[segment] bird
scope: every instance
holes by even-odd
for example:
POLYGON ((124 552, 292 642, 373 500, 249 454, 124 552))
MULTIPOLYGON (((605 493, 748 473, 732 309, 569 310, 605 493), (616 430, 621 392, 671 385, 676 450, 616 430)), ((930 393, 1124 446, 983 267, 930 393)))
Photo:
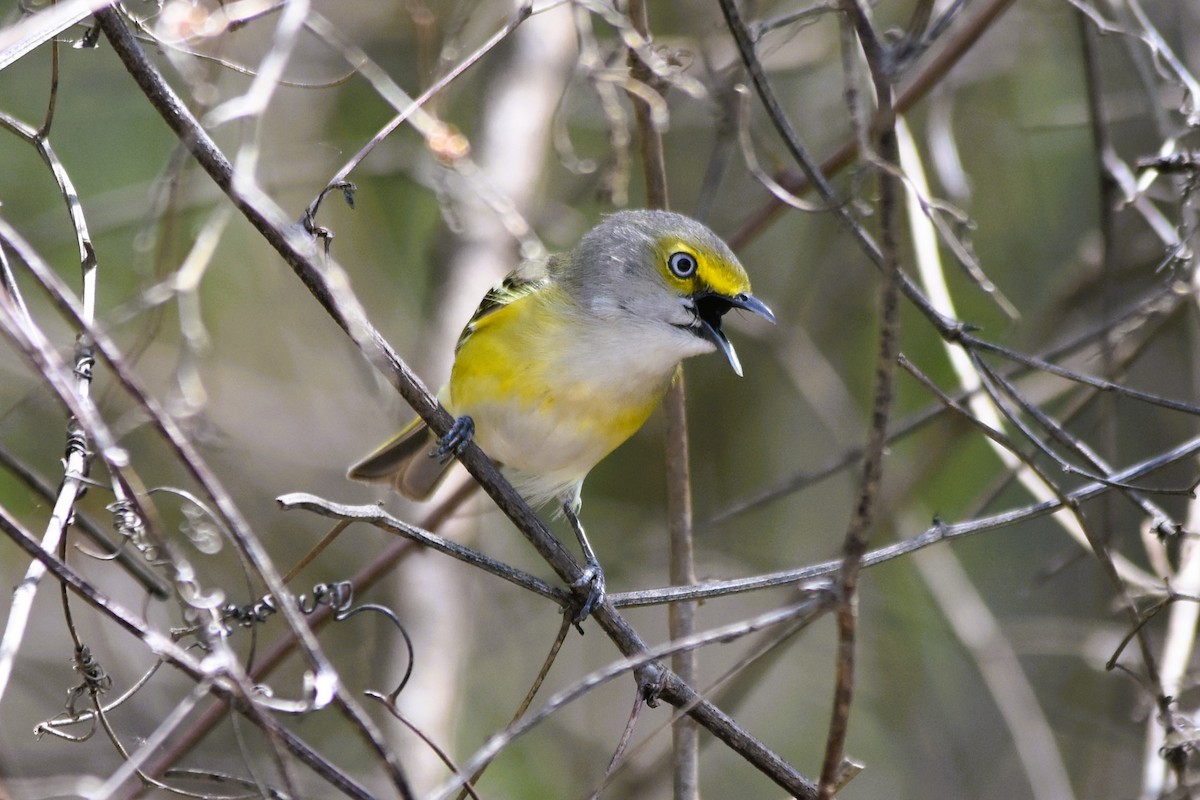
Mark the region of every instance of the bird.
POLYGON ((585 557, 584 578, 592 589, 574 618, 577 625, 603 597, 604 575, 579 519, 582 484, 593 467, 642 427, 678 375, 684 358, 720 351, 738 377, 743 373, 737 354, 722 328, 722 317, 737 308, 776 322, 772 310, 752 294, 748 274, 727 244, 705 225, 682 214, 660 210, 625 210, 608 215, 582 236, 575 250, 524 261, 486 294, 456 342, 450 380, 438 397, 456 421, 440 441, 420 418, 348 470, 350 479, 387 484, 414 501, 427 498, 444 478, 455 456, 472 440, 494 461, 532 508, 558 502, 576 534, 585 557))

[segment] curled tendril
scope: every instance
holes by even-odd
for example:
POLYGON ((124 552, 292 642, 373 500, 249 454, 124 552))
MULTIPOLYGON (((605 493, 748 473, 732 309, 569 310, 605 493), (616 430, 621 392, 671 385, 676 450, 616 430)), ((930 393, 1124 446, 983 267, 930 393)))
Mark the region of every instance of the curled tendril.
POLYGON ((93 697, 103 694, 110 690, 112 686, 112 679, 93 655, 87 645, 77 645, 72 662, 73 669, 82 676, 82 682, 69 691, 67 704, 68 712, 73 716, 78 715, 74 705, 78 699, 86 694, 93 697))
POLYGON ((79 453, 89 460, 92 454, 88 447, 87 437, 83 430, 75 424, 69 427, 65 449, 64 466, 68 458, 74 453, 79 453))
POLYGON ((180 530, 202 554, 212 555, 222 550, 222 540, 219 528, 211 522, 211 518, 206 509, 198 505, 186 504, 181 510, 185 520, 180 526, 180 530))
POLYGON ((113 528, 121 536, 126 539, 150 562, 157 561, 158 548, 149 541, 144 520, 139 515, 130 501, 126 499, 121 499, 110 504, 105 508, 113 514, 113 528))
POLYGON ((366 604, 338 612, 336 618, 339 622, 363 611, 372 611, 382 614, 395 625, 404 641, 407 655, 407 664, 405 672, 396 688, 386 697, 386 701, 389 705, 394 706, 399 695, 407 684, 412 674, 414 666, 414 648, 409 634, 394 612, 387 607, 375 604, 366 604))
MULTIPOLYGON (((295 600, 299 611, 306 616, 310 616, 322 606, 329 606, 334 613, 334 620, 340 622, 366 610, 381 614, 394 624, 404 641, 407 657, 407 666, 399 684, 386 699, 392 705, 410 679, 414 664, 414 648, 409 634, 394 612, 387 607, 375 604, 353 605, 353 585, 349 580, 335 583, 321 583, 313 586, 311 593, 298 595, 295 600)), ((242 605, 227 603, 222 608, 222 619, 226 624, 249 628, 264 622, 278 612, 278 600, 271 595, 265 595, 256 602, 242 605)))
POLYGON ((83 347, 81 351, 80 355, 75 364, 74 369, 74 374, 82 380, 91 381, 93 377, 93 372, 95 364, 95 357, 90 347, 83 347))
POLYGON ((180 487, 160 486, 149 490, 148 494, 165 493, 181 498, 186 501, 180 508, 185 520, 180 526, 180 530, 199 551, 206 555, 216 554, 222 549, 224 538, 229 538, 228 529, 218 514, 196 495, 180 487))
MULTIPOLYGON (((296 599, 298 608, 305 616, 313 614, 322 605, 330 606, 339 617, 349 609, 353 601, 353 586, 348 580, 332 584, 322 583, 314 586, 311 594, 299 594, 296 599)), ((272 595, 265 595, 256 602, 239 606, 232 603, 225 604, 222 609, 222 620, 247 628, 264 622, 279 611, 277 601, 272 595)))

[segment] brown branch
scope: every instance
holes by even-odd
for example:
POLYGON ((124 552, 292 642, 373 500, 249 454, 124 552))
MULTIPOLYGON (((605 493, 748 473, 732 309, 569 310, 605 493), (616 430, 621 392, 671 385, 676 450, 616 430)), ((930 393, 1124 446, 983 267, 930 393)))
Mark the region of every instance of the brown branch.
MULTIPOLYGON (((329 315, 354 340, 363 354, 388 380, 437 435, 445 435, 453 421, 410 368, 367 321, 349 290, 343 284, 336 292, 326 274, 336 266, 320 265, 318 248, 268 197, 254 190, 233 186, 233 167, 146 56, 121 16, 109 9, 96 15, 104 33, 149 101, 231 202, 288 264, 329 315)), ((461 462, 564 582, 578 586, 581 597, 587 590, 580 567, 479 448, 472 443, 459 456, 461 462)), ((781 787, 800 797, 813 797, 816 791, 809 781, 712 704, 700 699, 688 713, 781 787)), ((646 652, 645 642, 607 600, 593 611, 593 617, 622 653, 631 656, 646 652)), ((686 705, 698 700, 694 690, 655 660, 636 666, 642 685, 661 685, 661 697, 675 706, 686 705)))
MULTIPOLYGON (((203 740, 228 712, 229 704, 219 700, 203 711, 191 727, 173 739, 171 745, 146 771, 152 775, 162 775, 203 740)), ((416 543, 408 539, 402 539, 387 547, 362 569, 349 579, 356 593, 360 595, 388 575, 405 558, 418 550, 416 543)), ((279 667, 289 655, 295 652, 298 643, 294 634, 288 631, 259 657, 249 673, 254 681, 262 681, 279 667)), ((471 483, 466 483, 422 520, 422 527, 435 531, 462 503, 477 488, 471 483)), ((307 620, 313 632, 319 631, 334 618, 335 609, 330 605, 320 605, 307 620)))
MULTIPOLYGON (((1116 330, 1126 331, 1139 327, 1148 319, 1155 316, 1166 319, 1181 309, 1188 294, 1181 294, 1177 285, 1171 282, 1133 303, 1122 313, 1101 325, 1093 327, 1035 356, 997 347, 963 332, 962 340, 965 344, 990 349, 1018 362, 1019 366, 1006 370, 1005 375, 1014 378, 1036 369, 1054 369, 1056 374, 1069 380, 1085 384, 1100 392, 1125 393, 1151 403, 1187 413, 1200 414, 1200 407, 1163 397, 1139 392, 1112 381, 1105 381, 1056 366, 1054 361, 1077 355, 1087 347, 1116 330)), ((769 487, 738 501, 701 523, 702 528, 724 523, 736 516, 770 503, 815 484, 859 462, 862 456, 862 445, 847 449, 819 468, 793 474, 769 487)), ((940 405, 934 405, 913 414, 894 426, 889 438, 889 445, 895 444, 937 419, 946 410, 940 405)), ((959 401, 968 401, 972 391, 960 391, 954 398, 959 401)), ((1147 339, 1140 347, 1145 348, 1151 340, 1147 339)))
MULTIPOLYGON (((1122 483, 1144 477, 1167 466, 1183 462, 1200 453, 1200 437, 1194 437, 1169 450, 1115 472, 1110 481, 1089 483, 1064 493, 1061 498, 1056 497, 983 517, 978 517, 955 523, 947 523, 937 518, 922 532, 908 539, 876 549, 864 555, 862 562, 864 567, 871 567, 941 542, 964 538, 1038 519, 1103 495, 1122 483)), ((668 587, 613 594, 611 598, 615 605, 622 607, 667 603, 708 598, 802 583, 836 574, 843 561, 834 560, 783 571, 724 581, 708 581, 693 587, 668 587)), ((1179 532, 1162 520, 1162 531, 1154 525, 1156 532, 1168 534, 1179 532)))
MULTIPOLYGON (((890 268, 880 247, 840 200, 825 176, 825 169, 810 156, 775 95, 758 56, 747 26, 737 10, 735 0, 718 0, 740 55, 762 104, 770 120, 804 175, 805 184, 793 187, 783 184, 783 188, 794 195, 813 188, 841 224, 857 242, 860 248, 885 275, 885 282, 893 279, 886 274, 890 268)), ((953 340, 959 337, 963 324, 939 312, 907 274, 897 268, 896 279, 902 292, 934 326, 942 337, 953 340)), ((729 240, 736 250, 749 240, 744 229, 729 240)), ((846 164, 857 152, 857 144, 852 140, 846 155, 846 164)), ((874 120, 871 128, 880 130, 887 126, 886 121, 874 120)))
MULTIPOLYGON (((671 584, 694 585, 696 581, 694 558, 694 535, 686 397, 684 372, 681 366, 663 401, 666 424, 665 432, 669 568, 671 584)), ((634 108, 646 187, 647 205, 652 208, 668 209, 668 190, 662 134, 652 123, 652 110, 645 99, 631 92, 630 97, 634 108)), ((695 720, 681 714, 672 725, 673 800, 696 800, 699 796, 699 736, 695 720)), ((668 609, 669 634, 672 640, 681 640, 695 633, 696 603, 686 602, 671 605, 668 609)), ((631 48, 628 53, 631 78, 662 94, 667 86, 631 48)), ((672 655, 672 668, 683 683, 694 684, 697 673, 697 651, 686 648, 672 655)), ((630 0, 628 11, 634 29, 647 41, 651 40, 645 0, 630 0)))
MULTIPOLYGON (((480 765, 492 760, 509 744, 549 716, 590 691, 636 668, 637 663, 649 663, 682 649, 691 649, 719 642, 727 642, 767 628, 802 620, 810 621, 823 615, 832 601, 830 594, 822 589, 814 589, 792 604, 768 611, 754 617, 695 634, 682 640, 674 640, 635 656, 630 656, 595 670, 571 686, 555 694, 535 713, 526 715, 489 739, 463 768, 463 772, 471 773, 480 765)), ((738 753, 749 747, 761 747, 761 743, 738 730, 731 718, 718 711, 728 724, 710 730, 738 753)), ((815 787, 807 783, 787 788, 794 798, 815 798, 815 787)), ((457 775, 433 793, 434 800, 441 800, 462 781, 457 775)), ((772 752, 766 751, 776 770, 785 771, 792 768, 772 752)), ((679 689, 697 705, 706 703, 689 687, 684 686, 679 689)), ((667 681, 678 680, 672 674, 667 681)))
MULTIPOLYGON (((36 129, 0 111, 0 126, 33 146, 51 173, 67 208, 79 250, 85 313, 89 320, 94 314, 97 277, 97 259, 79 197, 70 176, 49 142, 48 136, 56 105, 59 76, 58 42, 53 40, 51 84, 47 109, 40 129, 36 129)), ((116 546, 89 520, 83 519, 79 527, 94 542, 111 554, 149 591, 157 597, 166 597, 168 591, 162 581, 129 551, 116 546)), ((6 453, 2 453, 0 460, 25 483, 48 500, 53 502, 53 495, 47 493, 48 488, 41 479, 6 453)), ((8 285, 8 270, 0 267, 5 274, 5 286, 22 311, 27 314, 14 284, 8 285)), ((91 358, 85 340, 77 343, 76 361, 81 363, 91 358)))
MULTIPOLYGON (((518 8, 508 22, 479 47, 460 62, 409 103, 390 120, 340 168, 311 202, 305 214, 305 221, 311 226, 322 199, 335 189, 348 183, 350 175, 373 150, 401 125, 459 76, 469 69, 517 29, 533 13, 532 0, 526 0, 518 8)), ((368 63, 364 53, 360 67, 368 63)), ((343 48, 350 48, 343 42, 343 48)))
MULTIPOLYGON (((1014 0, 988 0, 985 4, 964 23, 953 36, 897 94, 894 105, 896 114, 904 114, 926 96, 972 48, 1011 4, 1014 0)), ((745 245, 763 231, 787 206, 773 196, 743 223, 742 227, 730 237, 729 243, 736 249, 745 245)), ((819 164, 819 172, 825 176, 835 174, 851 164, 859 154, 857 138, 852 136, 819 164)), ((803 195, 814 187, 809 176, 803 172, 789 171, 776 177, 782 187, 793 195, 803 195)), ((722 8, 728 1, 732 6, 732 0, 721 0, 722 8)))
MULTIPOLYGON (((1116 290, 1117 209, 1121 199, 1120 185, 1109 167, 1116 157, 1104 114, 1100 59, 1097 52, 1096 31, 1081 10, 1076 9, 1075 16, 1080 38, 1098 189, 1099 226, 1102 244, 1101 266, 1104 283, 1102 299, 1104 318, 1110 318, 1116 290)), ((1117 574, 1103 541, 1089 533, 1089 541, 1097 558, 1104 562, 1105 572, 1115 584, 1127 611, 1143 662, 1158 711, 1156 718, 1163 728, 1158 740, 1165 744, 1178 734, 1171 707, 1173 700, 1165 683, 1178 684, 1178 676, 1170 675, 1173 667, 1163 664, 1168 674, 1166 682, 1159 672, 1156 658, 1144 630, 1145 618, 1129 596, 1128 590, 1117 574)), ((1106 394, 1101 400, 1108 404, 1107 412, 1101 415, 1106 448, 1111 453, 1116 451, 1116 399, 1106 394)), ((1101 354, 1105 378, 1114 377, 1112 336, 1101 339, 1101 354)), ((1160 750, 1164 766, 1174 771, 1177 786, 1186 786, 1186 763, 1168 757, 1160 750)), ((1187 561, 1197 558, 1197 552, 1186 543, 1180 549, 1177 575, 1187 571, 1187 561)), ((1111 509, 1105 505, 1102 510, 1107 515, 1111 509)), ((1168 623, 1168 638, 1173 629, 1168 623)), ((1169 650, 1169 642, 1160 653, 1169 650)), ((1115 655, 1109 665, 1117 660, 1115 655)))
MULTIPOLYGON (((842 781, 845 743, 854 688, 858 580, 874 520, 882 476, 888 424, 892 408, 898 347, 900 271, 897 247, 897 207, 902 189, 893 169, 878 169, 880 245, 884 283, 881 289, 879 341, 875 369, 875 389, 870 427, 864 453, 858 499, 844 539, 837 608, 838 652, 833 707, 817 796, 824 800, 832 797, 842 781)), ((899 163, 895 130, 896 114, 887 52, 877 37, 867 9, 859 0, 843 0, 842 7, 864 53, 874 87, 877 107, 869 134, 886 168, 899 163)))
MULTIPOLYGON (((29 555, 41 562, 56 579, 120 627, 143 642, 150 651, 198 682, 203 681, 209 683, 209 691, 223 697, 231 703, 239 696, 228 679, 212 675, 196 657, 156 631, 137 615, 112 600, 83 579, 55 556, 42 549, 28 531, 24 530, 4 507, 0 505, 0 530, 29 555)), ((243 703, 237 703, 238 710, 264 726, 306 765, 340 791, 351 796, 371 800, 374 796, 297 737, 289 732, 268 714, 255 715, 243 703)))

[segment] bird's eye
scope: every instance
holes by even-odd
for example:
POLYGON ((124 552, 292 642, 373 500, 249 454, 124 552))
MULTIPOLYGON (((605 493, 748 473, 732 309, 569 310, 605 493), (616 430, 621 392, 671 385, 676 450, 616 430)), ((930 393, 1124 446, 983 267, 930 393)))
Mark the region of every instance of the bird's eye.
POLYGON ((668 260, 668 265, 672 273, 679 278, 688 278, 695 274, 698 266, 696 258, 688 252, 676 252, 671 254, 668 260))

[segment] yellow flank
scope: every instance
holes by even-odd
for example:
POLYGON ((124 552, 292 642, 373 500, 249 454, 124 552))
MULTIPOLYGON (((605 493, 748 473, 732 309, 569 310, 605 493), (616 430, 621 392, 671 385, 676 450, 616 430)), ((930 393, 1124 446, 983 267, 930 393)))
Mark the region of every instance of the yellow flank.
POLYGON ((561 290, 549 284, 479 319, 473 331, 460 343, 451 376, 448 406, 454 415, 470 415, 476 423, 476 442, 495 460, 516 473, 513 481, 536 500, 550 497, 581 480, 594 465, 637 431, 652 413, 672 379, 616 380, 605 370, 590 369, 602 344, 590 336, 561 290))
POLYGON ((468 413, 467 408, 500 398, 513 398, 526 405, 537 405, 539 393, 544 392, 545 384, 541 379, 539 367, 552 359, 560 345, 556 340, 564 322, 547 313, 544 296, 528 295, 491 312, 476 321, 470 335, 463 339, 456 354, 450 385, 451 404, 456 415, 468 413))

